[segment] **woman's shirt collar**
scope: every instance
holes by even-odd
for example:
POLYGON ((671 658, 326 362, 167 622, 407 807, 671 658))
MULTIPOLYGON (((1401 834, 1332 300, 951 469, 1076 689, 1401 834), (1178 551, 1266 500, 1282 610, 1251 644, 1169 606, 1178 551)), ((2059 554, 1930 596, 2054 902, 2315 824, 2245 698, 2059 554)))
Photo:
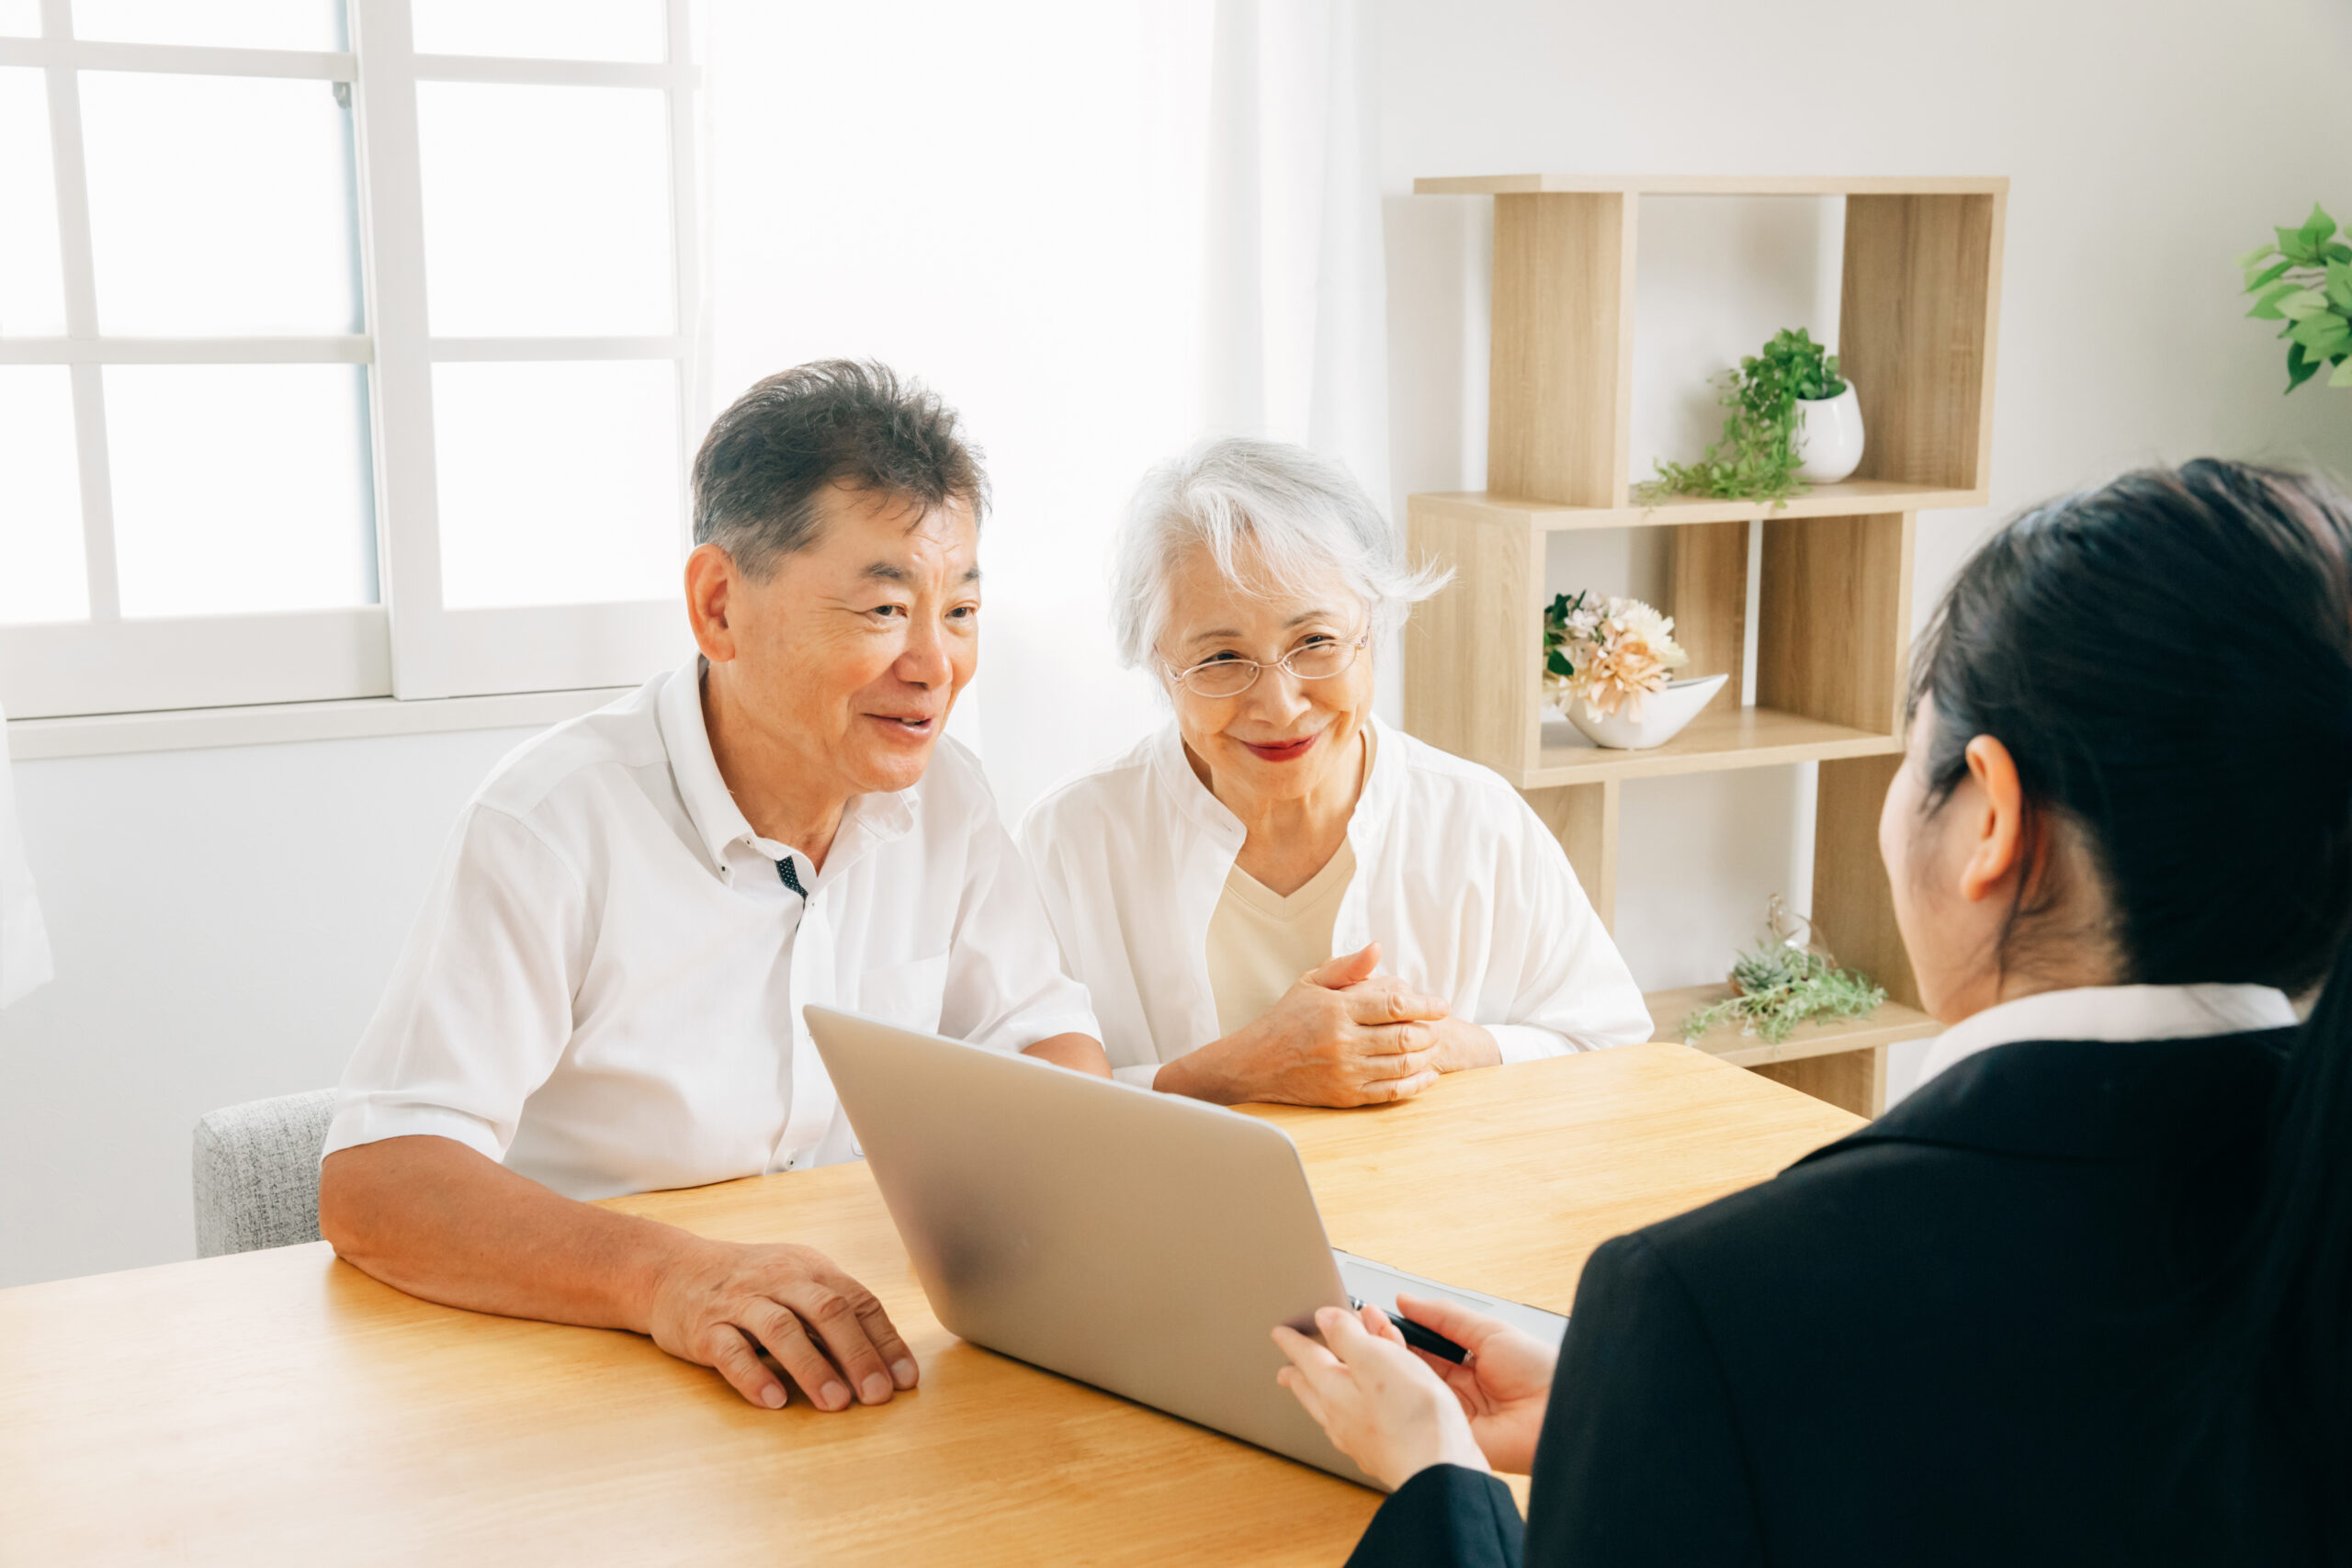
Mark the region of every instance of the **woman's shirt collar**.
POLYGON ((1999 1045, 2023 1041, 2131 1041, 2198 1038, 2293 1026, 2299 1021, 2289 998, 2274 987, 2247 984, 2208 983, 2189 985, 2075 987, 2027 996, 1986 1009, 1952 1026, 1933 1043, 1920 1070, 1920 1086, 1966 1058, 1999 1045))

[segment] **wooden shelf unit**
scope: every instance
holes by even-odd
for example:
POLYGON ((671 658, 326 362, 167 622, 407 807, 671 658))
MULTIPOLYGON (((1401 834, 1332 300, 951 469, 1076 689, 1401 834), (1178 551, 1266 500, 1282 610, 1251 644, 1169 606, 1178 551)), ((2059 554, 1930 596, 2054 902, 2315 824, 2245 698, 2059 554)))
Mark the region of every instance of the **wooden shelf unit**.
MULTIPOLYGON (((1726 1061, 1838 1104, 1884 1102, 1885 1045, 1938 1034, 1942 1027, 1925 1013, 1891 999, 1865 1018, 1811 1022, 1798 1026, 1787 1040, 1772 1044, 1731 1024, 1720 1024, 1688 1043, 1726 1061)), ((1659 1039, 1680 1043, 1682 1023, 1693 1011, 1731 996, 1731 987, 1726 984, 1657 991, 1645 996, 1659 1039)))
MULTIPOLYGON (((1452 566, 1453 581, 1407 624, 1405 725, 1422 739, 1494 768, 1519 788, 1560 839, 1604 922, 1613 922, 1621 789, 1627 779, 1815 761, 1820 766, 1811 913, 1834 938, 1840 959, 1872 975, 1894 1000, 1865 1024, 1799 1036, 1810 1048, 1752 1059, 1746 1045, 1717 1053, 1868 1116, 1883 1109, 1885 1044, 1930 1033, 1900 941, 1875 844, 1879 807, 1896 765, 1912 625, 1909 594, 1917 513, 1987 503, 1993 378, 2007 180, 2000 178, 1522 175, 1417 180, 1417 192, 1496 197, 1487 489, 1408 498, 1411 553, 1452 566), (1631 447, 1634 279, 1642 196, 1844 196, 1847 205, 1838 351, 1862 405, 1866 452, 1855 477, 1779 505, 1679 497, 1636 504, 1631 447), (1666 603, 1694 674, 1729 673, 1723 694, 1676 739, 1649 751, 1606 751, 1542 713, 1542 642, 1547 541, 1555 532, 1609 528, 1666 528, 1666 603), (1761 551, 1755 705, 1743 707, 1749 551, 1761 551)), ((1674 991, 1655 998, 1658 1027, 1670 1030, 1690 1009, 1674 991)))

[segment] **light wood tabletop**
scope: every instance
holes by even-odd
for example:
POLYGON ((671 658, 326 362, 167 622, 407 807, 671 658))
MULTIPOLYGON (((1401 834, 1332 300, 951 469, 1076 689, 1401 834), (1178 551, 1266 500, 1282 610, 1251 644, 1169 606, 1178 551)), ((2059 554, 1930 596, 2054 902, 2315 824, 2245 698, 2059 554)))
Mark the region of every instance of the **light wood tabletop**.
MULTIPOLYGON (((1323 1473, 956 1340, 933 1317, 865 1167, 853 1164, 614 1202, 718 1238, 802 1241, 824 1249, 878 1294, 922 1362, 922 1387, 885 1406, 825 1416, 797 1401, 780 1413, 748 1407, 709 1371, 672 1359, 640 1337, 459 1313, 411 1299, 336 1261, 324 1243, 0 1291, 0 1562, 23 1562, 749 1564, 863 1562, 1330 1564, 1342 1560, 1379 1498, 1323 1473)), ((1334 1245, 1400 1268, 1565 1312, 1589 1253, 1604 1239, 1760 1179, 1860 1123, 1843 1111, 1686 1047, 1656 1043, 1451 1077, 1407 1105, 1353 1112, 1256 1108, 1296 1138, 1334 1245)))

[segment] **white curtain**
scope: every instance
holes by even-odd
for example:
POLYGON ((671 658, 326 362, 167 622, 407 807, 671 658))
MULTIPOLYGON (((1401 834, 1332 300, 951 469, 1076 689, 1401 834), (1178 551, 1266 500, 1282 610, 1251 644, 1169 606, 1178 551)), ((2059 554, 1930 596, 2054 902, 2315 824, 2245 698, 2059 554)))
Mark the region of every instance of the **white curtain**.
POLYGON ((1202 363, 1201 412, 1204 424, 1220 431, 1261 434, 1304 444, 1346 463, 1373 495, 1385 498, 1388 486, 1385 322, 1375 92, 1371 29, 1357 0, 1215 0, 1213 45, 1204 88, 1206 168, 1200 197, 1204 243, 1196 330, 1202 363))
POLYGON ((1345 462, 1384 505, 1388 495, 1384 291, 1369 19, 1361 0, 1045 0, 998 8, 930 0, 840 7, 707 0, 709 406, 721 408, 756 377, 820 355, 876 356, 931 383, 962 411, 987 453, 997 504, 983 538, 987 601, 981 675, 951 728, 979 749, 1008 818, 1054 782, 1159 723, 1159 706, 1147 682, 1114 667, 1105 612, 1105 544, 1142 470, 1208 432, 1261 434, 1306 443, 1345 462))
POLYGON ((7 1007, 52 976, 51 953, 30 871, 25 856, 16 809, 13 778, 6 753, 5 713, 0 713, 0 1008, 7 1007))

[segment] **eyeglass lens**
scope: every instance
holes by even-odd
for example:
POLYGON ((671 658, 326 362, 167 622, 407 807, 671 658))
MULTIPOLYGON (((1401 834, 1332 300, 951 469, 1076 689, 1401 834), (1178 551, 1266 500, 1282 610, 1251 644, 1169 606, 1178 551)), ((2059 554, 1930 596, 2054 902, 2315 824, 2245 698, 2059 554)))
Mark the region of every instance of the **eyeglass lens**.
MULTIPOLYGON (((1250 660, 1216 660, 1193 667, 1181 677, 1183 685, 1197 694, 1209 697, 1237 696, 1254 683, 1266 666, 1250 660)), ((1277 662, 1295 678, 1304 681, 1329 679, 1344 671, 1352 663, 1359 649, 1356 643, 1319 642, 1296 650, 1277 662)))

